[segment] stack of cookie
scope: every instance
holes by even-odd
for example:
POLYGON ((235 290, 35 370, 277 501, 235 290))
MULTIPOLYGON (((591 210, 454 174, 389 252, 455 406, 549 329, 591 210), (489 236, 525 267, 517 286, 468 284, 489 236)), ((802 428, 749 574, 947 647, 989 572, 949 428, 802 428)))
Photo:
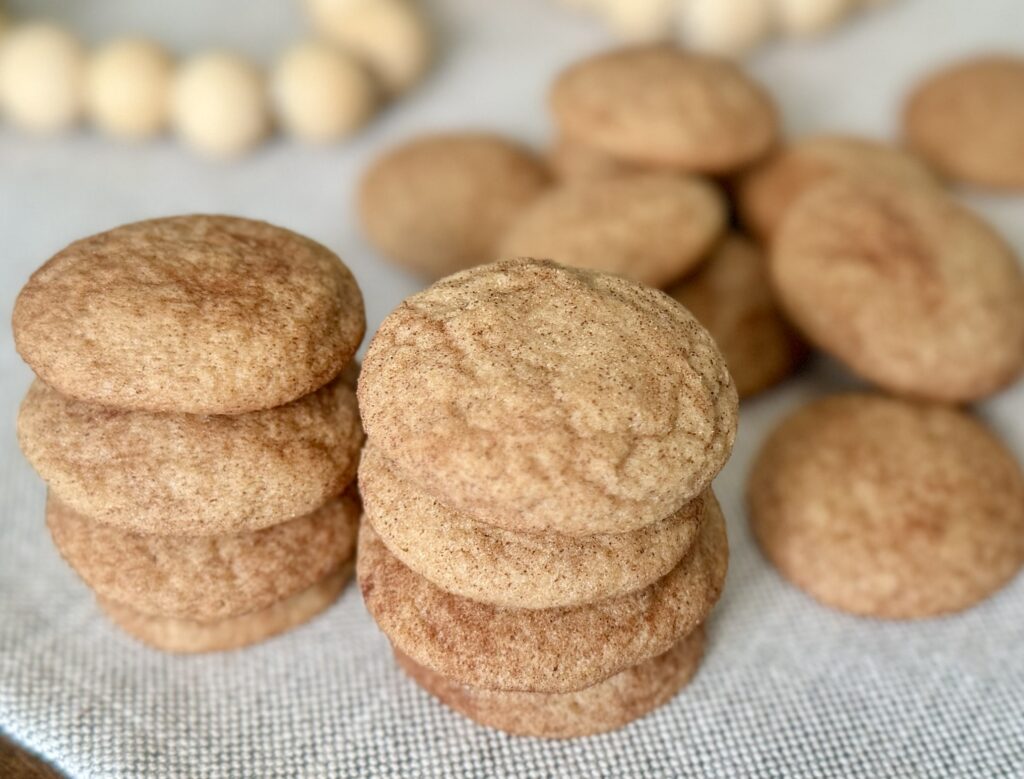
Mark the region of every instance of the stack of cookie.
POLYGON ((709 335, 684 308, 662 293, 622 278, 535 260, 505 260, 457 274, 410 298, 386 319, 371 344, 358 388, 369 440, 359 471, 366 518, 359 540, 358 576, 366 605, 395 648, 399 663, 426 689, 475 721, 513 733, 549 737, 579 736, 619 727, 669 700, 694 674, 704 647, 702 625, 722 590, 728 554, 725 524, 709 484, 729 456, 735 433, 738 396, 723 359, 709 335))
POLYGON ((366 328, 362 298, 352 274, 330 251, 300 235, 260 222, 220 216, 189 216, 134 223, 70 244, 36 272, 17 298, 12 325, 19 352, 37 375, 18 416, 22 451, 49 485, 48 525, 62 555, 96 593, 104 611, 127 632, 154 646, 171 651, 202 651, 233 648, 257 641, 307 620, 335 600, 351 572, 360 507, 351 489, 363 438, 354 391, 355 375, 351 360, 366 328))

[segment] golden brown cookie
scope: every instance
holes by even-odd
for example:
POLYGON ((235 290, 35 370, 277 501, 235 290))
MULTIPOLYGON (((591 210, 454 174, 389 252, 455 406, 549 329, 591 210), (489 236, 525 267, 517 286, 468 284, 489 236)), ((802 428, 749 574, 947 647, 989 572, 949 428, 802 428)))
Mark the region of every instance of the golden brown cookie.
POLYGON ((597 182, 583 180, 557 187, 537 198, 513 223, 501 243, 500 256, 548 258, 570 266, 619 275, 658 288, 679 279, 704 259, 725 228, 727 218, 725 201, 719 190, 707 181, 693 176, 654 173, 615 177, 597 182))
POLYGON ((881 142, 852 136, 834 135, 822 135, 804 138, 778 151, 743 175, 737 184, 737 205, 743 222, 752 233, 766 241, 771 238, 786 212, 799 196, 812 187, 837 175, 883 177, 910 184, 937 185, 938 180, 926 164, 911 153, 881 142))
POLYGON ((24 399, 18 419, 18 436, 24 453, 55 494, 65 505, 93 520, 145 534, 218 535, 251 531, 308 513, 341 492, 354 479, 363 438, 351 379, 341 376, 322 389, 284 406, 243 415, 219 416, 124 411, 73 400, 36 381, 24 399))
POLYGON ((555 177, 563 182, 580 181, 598 181, 625 175, 632 175, 654 171, 649 167, 624 161, 582 144, 560 136, 555 142, 548 155, 549 164, 555 177))
POLYGON ((732 62, 710 55, 687 52, 665 44, 622 49, 593 56, 572 66, 558 77, 550 94, 550 104, 560 133, 566 138, 625 161, 708 174, 724 174, 738 170, 764 155, 774 144, 778 130, 777 112, 769 95, 732 62))
POLYGON ((734 233, 727 237, 695 274, 668 290, 668 294, 690 310, 707 329, 723 353, 741 398, 748 397, 774 385, 790 375, 806 354, 806 347, 782 316, 770 287, 767 259, 753 242, 741 235, 734 233))
POLYGON ((960 62, 933 74, 917 87, 908 99, 904 113, 904 133, 910 145, 949 178, 989 187, 1019 190, 1024 188, 1024 68, 1024 58, 1007 55, 986 55, 960 62))
POLYGON ((407 566, 442 589, 459 596, 510 608, 542 608, 583 605, 645 588, 671 571, 689 550, 705 517, 707 492, 688 503, 674 515, 640 529, 622 534, 573 537, 550 533, 516 533, 478 522, 445 506, 410 484, 372 444, 365 449, 360 466, 360 492, 364 499, 366 517, 390 552, 407 566))
POLYGON ((456 682, 480 688, 540 692, 566 692, 583 689, 664 652, 703 622, 721 594, 729 558, 724 519, 713 498, 700 534, 689 554, 667 575, 645 589, 597 603, 568 608, 512 609, 493 606, 447 593, 405 566, 389 552, 370 525, 363 523, 359 538, 357 564, 359 582, 368 611, 395 647, 419 663, 456 682))
POLYGON ((337 600, 351 576, 353 563, 347 563, 312 586, 286 599, 275 603, 262 610, 211 622, 142 615, 129 607, 98 598, 99 605, 111 621, 134 638, 154 648, 175 653, 196 653, 231 650, 257 643, 294 628, 310 620, 325 610, 337 600))
POLYGON ((364 361, 358 391, 367 434, 413 483, 449 506, 480 521, 519 531, 549 531, 572 535, 627 532, 665 518, 705 490, 729 456, 735 434, 738 402, 730 374, 709 335, 684 308, 662 293, 624 279, 533 260, 507 260, 457 274, 406 300, 381 326, 364 361))
POLYGON ((995 592, 1017 573, 1024 561, 1024 475, 1011 453, 973 417, 948 407, 863 394, 850 394, 821 399, 789 416, 768 438, 749 477, 748 496, 752 529, 765 554, 784 576, 825 604, 858 614, 889 618, 926 617, 965 609, 995 592))
POLYGON ((621 672, 589 688, 569 693, 541 693, 494 691, 468 687, 446 679, 396 650, 395 655, 400 666, 414 681, 447 706, 482 725, 517 735, 545 738, 573 738, 605 732, 619 728, 665 704, 690 681, 698 669, 704 648, 704 629, 699 627, 664 654, 621 672))
POLYGON ((308 588, 353 558, 361 510, 354 488, 307 515, 250 533, 202 538, 156 536, 120 531, 77 514, 50 495, 47 505, 47 523, 52 537, 63 558, 102 599, 126 606, 142 614, 211 622, 262 609, 308 588))
POLYGON ((41 379, 65 395, 84 401, 130 409, 201 414, 241 413, 285 404, 322 386, 336 376, 355 353, 365 330, 363 300, 354 277, 332 251, 296 233, 261 222, 227 216, 180 216, 130 224, 74 242, 37 270, 18 296, 13 315, 14 338, 20 354, 41 379))
POLYGON ((369 168, 360 182, 359 209, 364 231, 372 244, 388 258, 431 280, 466 268, 497 259, 498 242, 518 214, 550 184, 550 176, 542 161, 527 148, 498 136, 479 133, 454 133, 416 138, 386 153, 369 168))
POLYGON ((965 402, 984 397, 1013 381, 1024 366, 1024 277, 1012 249, 987 223, 934 187, 913 187, 887 179, 834 179, 812 189, 791 208, 776 235, 770 264, 775 287, 788 316, 811 342, 843 361, 856 374, 895 393, 951 402, 965 402))

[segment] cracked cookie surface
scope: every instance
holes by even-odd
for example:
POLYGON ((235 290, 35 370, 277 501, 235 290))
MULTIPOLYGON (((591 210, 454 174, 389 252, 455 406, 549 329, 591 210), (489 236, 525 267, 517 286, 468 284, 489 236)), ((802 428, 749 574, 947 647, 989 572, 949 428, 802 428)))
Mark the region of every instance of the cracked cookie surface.
POLYGON ((572 535, 628 532, 665 518, 705 490, 728 458, 735 436, 738 400, 725 362, 708 333, 686 309, 662 293, 618 277, 563 267, 551 262, 521 259, 503 261, 452 276, 408 299, 385 320, 370 346, 359 383, 360 406, 368 436, 421 489, 476 520, 515 530, 557 532, 572 535))

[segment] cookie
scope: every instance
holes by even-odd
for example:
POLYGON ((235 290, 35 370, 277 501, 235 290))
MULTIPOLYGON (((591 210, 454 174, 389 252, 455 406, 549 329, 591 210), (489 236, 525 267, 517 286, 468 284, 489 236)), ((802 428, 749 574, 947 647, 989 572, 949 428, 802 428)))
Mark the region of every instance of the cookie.
POLYGON ((396 658, 400 666, 415 682, 450 708, 480 724, 516 735, 545 738, 573 738, 605 732, 619 728, 665 704, 690 681, 698 669, 704 648, 704 630, 700 627, 664 654, 621 672, 589 688, 570 693, 538 693, 493 691, 467 687, 444 678, 396 650, 396 658))
POLYGON ((851 136, 832 135, 806 137, 775 153, 739 178, 736 190, 737 205, 743 224, 755 235, 765 241, 770 240, 788 209, 808 189, 833 177, 857 175, 888 178, 909 184, 938 185, 937 179, 928 166, 913 154, 884 143, 851 136))
POLYGON ((710 336, 685 309, 663 293, 617 277, 558 266, 551 262, 522 259, 499 262, 455 275, 410 298, 385 319, 369 348, 357 390, 367 434, 413 483, 447 505, 478 520, 511 530, 555 532, 571 535, 629 532, 669 516, 706 489, 728 457, 735 435, 738 403, 730 374, 710 336))
POLYGON ((949 178, 992 188, 1017 190, 1024 189, 1024 153, 1021 142, 1024 131, 1024 58, 1006 55, 987 55, 960 62, 928 77, 909 96, 904 111, 903 124, 905 137, 910 145, 949 178))
POLYGON ((668 294, 687 308, 706 327, 725 357, 740 398, 749 397, 780 382, 794 371, 806 354, 806 347, 782 316, 770 287, 767 259, 753 242, 738 233, 733 233, 724 240, 697 272, 668 290, 668 294))
POLYGON ((180 216, 133 223, 71 243, 36 271, 18 296, 12 317, 17 350, 40 378, 63 394, 76 399, 128 409, 199 414, 231 414, 263 409, 287 403, 328 383, 352 357, 364 334, 365 320, 362 297, 353 275, 330 250, 293 232, 261 222, 225 216, 180 216))
POLYGON ((786 578, 825 604, 856 614, 887 618, 927 617, 966 609, 995 592, 1016 574, 1024 561, 1024 475, 1011 453, 973 417, 952 408, 864 394, 850 394, 821 399, 789 416, 768 438, 751 471, 748 490, 751 525, 763 552, 786 578))
POLYGON ((651 168, 627 162, 560 136, 555 142, 548 155, 549 164, 556 179, 566 182, 577 181, 598 181, 625 175, 653 172, 651 168))
POLYGON ((218 535, 252 531, 308 513, 339 493, 354 479, 363 438, 350 376, 340 376, 322 389, 284 406, 243 415, 219 416, 123 411, 66 398, 37 380, 29 389, 18 417, 18 436, 25 455, 62 503, 91 519, 134 532, 165 535, 218 535))
POLYGON ((512 608, 544 608, 580 605, 615 597, 650 586, 675 567, 693 544, 705 515, 707 492, 690 502, 672 516, 635 531, 620 534, 575 537, 549 533, 518 534, 475 521, 445 506, 411 485, 372 444, 365 449, 360 466, 360 492, 363 497, 367 519, 391 553, 412 570, 447 592, 479 601, 512 608))
POLYGON ((102 599, 126 606, 141 614, 207 621, 215 621, 265 608, 306 589, 353 558, 361 509, 354 489, 309 514, 256 532, 204 538, 163 537, 120 531, 75 513, 50 495, 47 505, 47 523, 52 537, 63 558, 102 599))
POLYGON ((358 580, 367 609, 394 646, 420 664, 453 681, 479 688, 539 692, 567 692, 583 689, 669 650, 673 644, 702 624, 721 593, 728 561, 728 547, 724 520, 713 498, 700 534, 689 554, 666 576, 642 590, 596 603, 571 608, 513 609, 492 606, 447 593, 405 566, 389 552, 370 525, 362 523, 357 554, 358 580))
POLYGON ((392 150, 377 160, 363 176, 359 194, 359 210, 362 226, 370 242, 389 259, 426 278, 433 279, 498 258, 498 242, 519 213, 550 184, 550 175, 541 160, 525 147, 495 135, 479 133, 451 134, 420 136, 392 150))
POLYGON ((769 152, 778 134, 778 116, 770 96, 733 63, 710 55, 687 52, 665 44, 622 49, 594 56, 575 64, 557 78, 550 95, 550 106, 560 133, 568 139, 625 161, 708 174, 725 174, 742 168, 769 152))
POLYGON ((570 266, 619 275, 659 288, 682 277, 704 259, 725 228, 727 216, 724 198, 713 185, 697 177, 668 174, 647 174, 615 177, 597 182, 583 181, 555 188, 536 199, 514 222, 501 243, 500 256, 548 258, 570 266))
POLYGON ((785 312, 809 340, 847 365, 854 373, 894 393, 947 402, 965 402, 981 398, 1013 382, 1024 366, 1024 277, 1012 249, 988 224, 934 187, 913 187, 882 179, 837 179, 821 184, 796 202, 785 218, 774 241, 771 265, 773 281, 785 312))
POLYGON ((325 610, 337 600, 351 576, 353 564, 347 563, 311 587, 261 610, 217 621, 203 622, 187 619, 143 615, 129 607, 98 598, 99 605, 111 621, 134 638, 156 649, 177 653, 197 653, 232 650, 257 643, 294 628, 310 620, 325 610))

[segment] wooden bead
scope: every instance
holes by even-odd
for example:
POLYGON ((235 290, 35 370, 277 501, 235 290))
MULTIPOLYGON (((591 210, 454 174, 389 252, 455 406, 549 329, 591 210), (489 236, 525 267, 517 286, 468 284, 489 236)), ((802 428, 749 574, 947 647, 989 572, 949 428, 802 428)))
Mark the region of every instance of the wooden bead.
POLYGON ((319 143, 333 141, 350 134, 364 124, 373 112, 375 97, 374 85, 366 70, 352 56, 329 44, 311 41, 298 44, 287 50, 278 62, 271 77, 270 93, 279 119, 286 130, 302 140, 319 143))
POLYGON ((73 125, 79 117, 83 101, 83 74, 85 66, 85 54, 78 40, 65 30, 48 23, 32 23, 14 27, 4 36, 0 50, 0 107, 12 123, 26 130, 43 133, 59 131, 73 125))
POLYGON ((767 38, 772 28, 772 17, 769 0, 686 0, 681 7, 682 23, 689 43, 696 49, 734 56, 745 53, 767 38))
POLYGON ((153 136, 163 130, 167 122, 169 92, 173 69, 172 58, 159 44, 143 39, 122 39, 108 44, 97 51, 89 62, 86 81, 86 107, 89 117, 99 129, 115 137, 137 139, 153 136))
POLYGON ((677 0, 602 0, 601 10, 609 26, 618 34, 628 39, 637 40, 653 40, 665 38, 671 33, 674 10, 677 0))
POLYGON ((810 36, 822 33, 837 24, 852 8, 851 0, 773 0, 778 21, 783 31, 787 34, 795 36, 810 36))
POLYGON ((185 64, 176 75, 172 84, 170 108, 172 124, 184 142, 201 152, 216 157, 237 156, 258 144, 269 131, 269 116, 264 84, 260 71, 243 58, 229 53, 214 52, 198 56, 185 64))
POLYGON ((364 61, 389 94, 397 94, 407 90, 422 77, 428 67, 432 52, 430 33, 425 21, 417 9, 407 0, 306 0, 314 24, 320 33, 339 44, 364 61))

